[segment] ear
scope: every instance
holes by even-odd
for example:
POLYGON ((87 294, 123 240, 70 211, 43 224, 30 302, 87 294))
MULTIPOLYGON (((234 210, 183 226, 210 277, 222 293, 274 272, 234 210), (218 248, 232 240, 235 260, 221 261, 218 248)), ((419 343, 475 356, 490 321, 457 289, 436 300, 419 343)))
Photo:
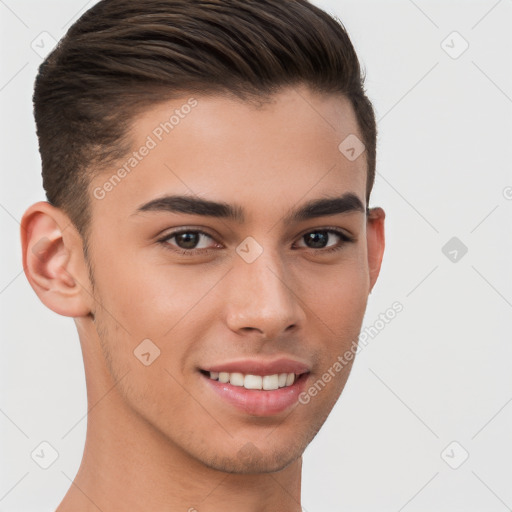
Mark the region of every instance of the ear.
POLYGON ((21 222, 21 233, 23 264, 23 269, 28 280, 41 301, 49 308, 60 315, 74 317, 88 316, 91 312, 93 304, 92 291, 88 270, 83 254, 82 238, 66 214, 61 210, 51 205, 47 202, 38 202, 30 207, 25 213, 21 222))
POLYGON ((367 244, 368 262, 370 282, 369 292, 371 292, 376 282, 379 275, 384 252, 385 244, 384 226, 385 214, 384 209, 376 207, 369 210, 367 221, 367 244))

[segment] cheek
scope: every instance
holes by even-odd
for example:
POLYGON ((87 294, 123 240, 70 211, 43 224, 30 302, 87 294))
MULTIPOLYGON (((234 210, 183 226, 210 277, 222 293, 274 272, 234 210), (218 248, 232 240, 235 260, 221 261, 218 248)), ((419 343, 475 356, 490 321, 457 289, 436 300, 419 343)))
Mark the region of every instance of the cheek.
POLYGON ((296 278, 300 280, 303 287, 304 298, 310 304, 313 311, 318 314, 320 318, 325 319, 328 325, 333 322, 350 323, 352 318, 357 324, 357 319, 364 314, 368 295, 369 279, 368 271, 362 256, 355 256, 336 265, 317 266, 314 271, 302 271, 302 275, 297 273, 296 278))
POLYGON ((142 260, 123 258, 110 265, 97 265, 95 277, 98 302, 135 337, 162 336, 182 318, 191 312, 195 305, 205 297, 218 280, 219 276, 211 272, 202 272, 199 267, 158 264, 147 264, 142 260))
MULTIPOLYGON (((312 279, 306 287, 311 291, 307 296, 308 312, 307 329, 313 339, 317 339, 318 361, 317 378, 330 369, 335 376, 330 383, 326 392, 323 396, 332 405, 343 388, 350 372, 357 349, 358 339, 366 308, 368 293, 369 279, 365 265, 361 263, 361 258, 355 258, 337 267, 325 268, 312 279), (334 367, 340 356, 343 361, 343 369, 339 368, 339 363, 334 367), (348 358, 344 356, 348 351, 348 358)), ((327 379, 331 378, 326 374, 327 379)))

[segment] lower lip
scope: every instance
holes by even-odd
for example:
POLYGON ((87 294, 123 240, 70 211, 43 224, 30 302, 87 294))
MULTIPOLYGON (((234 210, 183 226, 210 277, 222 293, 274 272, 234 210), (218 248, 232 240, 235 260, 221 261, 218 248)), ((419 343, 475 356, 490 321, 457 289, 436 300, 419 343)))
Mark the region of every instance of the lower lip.
POLYGON ((234 386, 228 383, 222 383, 216 380, 211 379, 202 373, 201 376, 214 391, 226 401, 238 409, 248 414, 258 416, 268 416, 278 414, 286 410, 297 402, 300 394, 305 388, 307 379, 309 374, 305 373, 300 375, 291 386, 280 388, 276 390, 250 390, 240 386, 234 386))

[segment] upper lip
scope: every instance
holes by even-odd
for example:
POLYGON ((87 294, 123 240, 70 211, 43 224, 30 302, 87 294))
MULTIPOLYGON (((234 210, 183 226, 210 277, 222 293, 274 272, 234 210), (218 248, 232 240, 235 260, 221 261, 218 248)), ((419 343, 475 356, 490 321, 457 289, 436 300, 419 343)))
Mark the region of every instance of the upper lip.
POLYGON ((245 374, 262 375, 271 375, 283 373, 290 373, 301 374, 309 372, 309 366, 302 362, 288 358, 282 358, 272 360, 254 359, 233 360, 200 368, 203 370, 211 372, 224 372, 233 373, 237 372, 245 374))

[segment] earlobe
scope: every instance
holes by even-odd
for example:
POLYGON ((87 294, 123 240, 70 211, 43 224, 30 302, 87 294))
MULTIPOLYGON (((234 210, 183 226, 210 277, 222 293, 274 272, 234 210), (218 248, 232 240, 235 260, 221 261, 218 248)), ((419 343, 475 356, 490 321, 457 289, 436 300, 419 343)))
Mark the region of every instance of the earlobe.
POLYGON ((65 213, 46 202, 40 202, 31 206, 24 214, 21 224, 21 232, 23 263, 24 272, 32 287, 42 302, 51 309, 61 315, 74 317, 87 316, 91 310, 90 285, 85 266, 80 236, 65 213))
POLYGON ((369 293, 371 292, 376 282, 379 275, 385 247, 385 238, 384 227, 385 213, 383 209, 378 207, 370 209, 367 221, 367 242, 368 260, 369 276, 370 278, 369 293))

